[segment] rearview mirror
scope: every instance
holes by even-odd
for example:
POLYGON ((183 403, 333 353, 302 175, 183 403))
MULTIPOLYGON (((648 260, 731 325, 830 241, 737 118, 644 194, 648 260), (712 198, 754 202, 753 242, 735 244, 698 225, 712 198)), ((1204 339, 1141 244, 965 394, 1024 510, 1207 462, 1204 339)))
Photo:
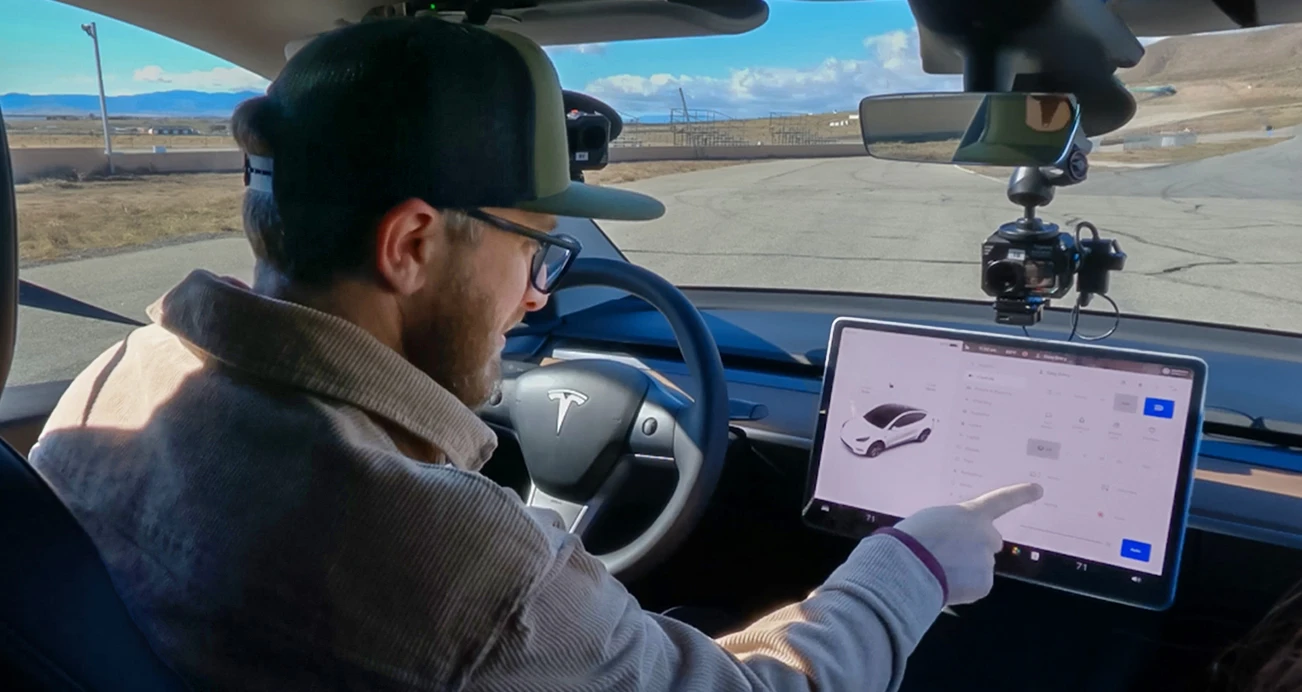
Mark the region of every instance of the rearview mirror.
POLYGON ((1080 124, 1080 107, 1073 95, 1050 93, 980 93, 952 92, 886 95, 867 97, 860 102, 859 116, 864 142, 870 156, 883 159, 917 162, 1012 166, 1051 166, 1060 164, 1066 159, 1080 124))

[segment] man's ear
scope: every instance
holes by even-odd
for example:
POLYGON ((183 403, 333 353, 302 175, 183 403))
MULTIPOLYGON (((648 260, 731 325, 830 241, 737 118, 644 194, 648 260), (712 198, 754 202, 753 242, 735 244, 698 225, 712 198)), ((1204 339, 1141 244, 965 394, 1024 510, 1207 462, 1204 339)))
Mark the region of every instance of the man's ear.
POLYGON ((441 213, 422 200, 411 198, 391 208, 378 222, 375 235, 375 268, 379 276, 392 290, 401 295, 410 295, 423 288, 438 257, 445 251, 446 239, 441 230, 443 219, 441 213))

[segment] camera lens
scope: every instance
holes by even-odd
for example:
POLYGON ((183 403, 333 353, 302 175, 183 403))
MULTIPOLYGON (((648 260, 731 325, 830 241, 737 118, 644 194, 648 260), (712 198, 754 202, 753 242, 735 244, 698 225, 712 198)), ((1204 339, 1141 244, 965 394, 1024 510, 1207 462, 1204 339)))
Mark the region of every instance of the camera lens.
POLYGON ((593 150, 598 149, 606 145, 606 133, 604 128, 595 126, 585 128, 581 131, 580 136, 581 147, 586 150, 593 150))
POLYGON ((1025 269, 1022 263, 1006 259, 997 261, 988 265, 985 271, 985 281, 988 288, 1001 295, 1016 293, 1023 289, 1025 282, 1025 269))

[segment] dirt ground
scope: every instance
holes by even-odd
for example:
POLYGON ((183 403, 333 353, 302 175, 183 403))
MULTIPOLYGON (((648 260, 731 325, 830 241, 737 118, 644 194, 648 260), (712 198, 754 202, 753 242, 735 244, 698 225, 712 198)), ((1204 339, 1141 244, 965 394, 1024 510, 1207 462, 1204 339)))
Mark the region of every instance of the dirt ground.
MULTIPOLYGON (((148 150, 156 146, 163 146, 169 149, 230 149, 235 147, 233 140, 228 136, 201 135, 197 136, 167 135, 129 135, 115 134, 111 136, 112 145, 115 151, 148 150)), ((9 138, 11 148, 103 148, 103 136, 98 133, 43 133, 39 134, 21 133, 10 133, 9 138)))
MULTIPOLYGON (((229 174, 187 174, 123 177, 83 181, 43 180, 17 186, 20 257, 24 263, 45 262, 174 242, 178 240, 241 233, 242 176, 229 174)), ((735 165, 743 161, 660 161, 610 164, 605 170, 588 173, 587 181, 596 184, 618 184, 663 175, 735 165)))
POLYGON ((1150 134, 1162 132, 1178 132, 1186 129, 1202 134, 1264 131, 1267 126, 1277 129, 1302 124, 1302 99, 1295 103, 1254 106, 1240 105, 1231 109, 1217 109, 1207 108, 1200 112, 1174 108, 1146 112, 1143 105, 1132 124, 1118 131, 1118 135, 1150 134))

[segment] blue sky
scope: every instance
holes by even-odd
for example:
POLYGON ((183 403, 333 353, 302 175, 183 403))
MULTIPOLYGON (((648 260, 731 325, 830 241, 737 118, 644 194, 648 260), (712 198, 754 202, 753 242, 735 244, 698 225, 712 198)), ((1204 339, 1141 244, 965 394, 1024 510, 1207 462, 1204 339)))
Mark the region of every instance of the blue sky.
MULTIPOLYGON (((954 80, 924 75, 919 68, 913 19, 904 0, 864 0, 856 2, 804 2, 772 0, 769 23, 752 32, 738 36, 659 40, 548 48, 565 87, 590 92, 629 115, 662 114, 679 105, 677 89, 682 87, 692 108, 711 108, 732 115, 764 115, 771 111, 820 112, 852 108, 864 94, 898 90, 952 88, 954 80)), ((78 25, 94 20, 98 23, 107 93, 114 96, 180 88, 217 92, 264 88, 266 81, 241 68, 180 43, 114 20, 50 0, 0 0, 0 92, 93 94, 96 90, 92 46, 78 25)))

